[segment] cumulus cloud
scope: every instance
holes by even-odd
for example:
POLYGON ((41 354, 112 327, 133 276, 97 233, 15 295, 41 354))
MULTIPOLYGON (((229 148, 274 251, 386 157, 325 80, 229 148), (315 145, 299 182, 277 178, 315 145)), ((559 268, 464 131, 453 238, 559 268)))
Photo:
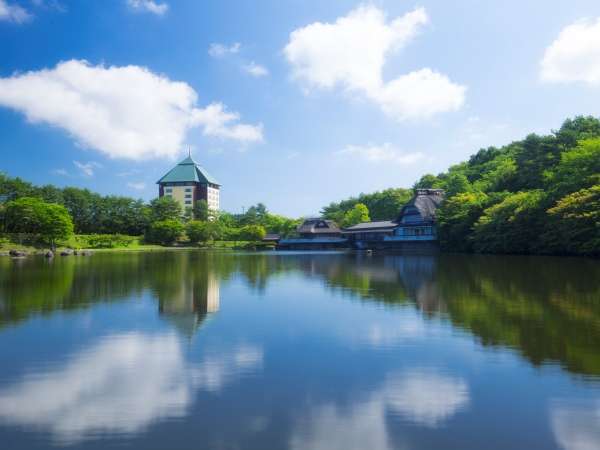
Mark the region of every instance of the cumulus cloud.
POLYGON ((263 140, 263 129, 262 124, 254 125, 241 124, 237 123, 239 119, 239 113, 227 112, 224 105, 220 103, 213 103, 203 109, 199 109, 195 110, 192 118, 193 123, 202 125, 204 135, 236 140, 244 142, 259 142, 263 140))
POLYGON ((32 15, 23 8, 17 4, 9 3, 5 0, 0 0, 0 21, 6 21, 18 23, 23 23, 28 21, 32 19, 32 15))
POLYGON ((443 112, 456 110, 463 106, 466 88, 450 81, 447 76, 426 68, 406 74, 388 82, 383 80, 383 68, 390 54, 403 48, 414 38, 429 20, 424 8, 418 8, 402 16, 389 21, 381 10, 372 5, 359 7, 332 23, 316 22, 293 31, 284 50, 286 57, 292 68, 293 77, 309 87, 332 89, 339 86, 347 92, 356 93, 378 104, 385 113, 398 120, 421 119, 443 112))
POLYGON ((561 31, 556 39, 545 51, 541 64, 541 79, 550 82, 582 82, 596 85, 600 84, 600 17, 595 20, 581 20, 566 27, 561 31))
POLYGON ((237 376, 262 365, 262 350, 252 346, 244 345, 196 364, 187 362, 180 342, 174 334, 153 335, 141 333, 130 333, 107 336, 95 345, 73 356, 61 369, 38 376, 26 376, 21 382, 0 391, 0 421, 25 426, 34 426, 49 430, 59 444, 70 444, 105 433, 136 433, 158 420, 185 416, 194 399, 197 390, 216 392, 237 376))
POLYGON ((71 60, 57 64, 56 68, 29 72, 0 79, 0 105, 20 111, 33 123, 46 123, 67 130, 81 145, 97 149, 110 157, 135 159, 167 157, 172 158, 177 155, 188 131, 195 126, 204 126, 204 134, 248 143, 262 140, 262 125, 257 126, 239 123, 239 114, 227 112, 221 103, 213 103, 204 108, 197 107, 197 94, 188 84, 170 80, 141 66, 93 66, 85 61, 71 60))
POLYGON ((154 14, 160 16, 165 14, 168 10, 169 6, 165 3, 159 3, 152 0, 127 0, 127 4, 133 9, 154 14))
POLYGON ((267 68, 252 61, 252 62, 248 63, 243 66, 243 70, 249 74, 255 77, 261 77, 266 76, 270 73, 269 72, 267 68))
POLYGON ((371 163, 391 163, 401 165, 409 165, 423 159, 425 155, 420 152, 415 152, 409 153, 403 152, 390 143, 385 143, 382 145, 369 145, 363 146, 353 145, 349 145, 343 149, 336 152, 337 155, 342 156, 356 157, 371 163))
POLYGON ((238 41, 229 46, 224 44, 218 43, 214 43, 210 44, 208 52, 211 57, 218 58, 223 57, 229 54, 235 54, 239 52, 241 45, 238 41))
POLYGON ((94 176, 94 172, 96 168, 100 168, 103 166, 102 165, 96 162, 92 161, 86 162, 88 163, 84 163, 77 161, 73 161, 73 164, 80 170, 82 174, 89 177, 94 176))

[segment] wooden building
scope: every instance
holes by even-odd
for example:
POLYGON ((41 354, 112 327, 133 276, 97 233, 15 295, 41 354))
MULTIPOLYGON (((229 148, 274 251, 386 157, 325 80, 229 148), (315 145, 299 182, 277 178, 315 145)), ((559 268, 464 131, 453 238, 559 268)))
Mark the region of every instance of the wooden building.
POLYGON ((340 229, 335 222, 326 219, 318 218, 309 218, 299 225, 296 231, 296 235, 288 238, 280 239, 278 243, 277 249, 282 250, 321 250, 338 249, 347 247, 347 239, 343 237, 340 229))
POLYGON ((437 241, 436 218, 436 211, 444 197, 444 191, 439 189, 418 189, 411 201, 404 206, 396 219, 391 221, 369 222, 359 224, 342 230, 342 235, 346 237, 352 247, 359 249, 379 249, 412 248, 414 243, 428 244, 420 247, 436 247, 437 241))
POLYGON ((159 186, 159 197, 170 197, 179 202, 184 210, 188 208, 192 208, 197 200, 206 200, 210 210, 219 210, 220 204, 220 191, 221 185, 203 168, 194 161, 190 155, 174 167, 157 182, 159 186))

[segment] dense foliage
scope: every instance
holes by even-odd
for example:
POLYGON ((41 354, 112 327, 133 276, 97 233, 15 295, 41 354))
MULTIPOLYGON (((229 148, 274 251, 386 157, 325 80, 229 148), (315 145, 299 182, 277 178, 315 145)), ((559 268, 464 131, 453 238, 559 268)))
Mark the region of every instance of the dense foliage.
POLYGON ((446 250, 500 253, 531 253, 600 254, 600 218, 598 197, 600 188, 600 121, 592 117, 578 117, 566 121, 560 129, 547 136, 529 135, 524 139, 500 148, 492 147, 480 150, 466 162, 450 167, 448 171, 437 175, 426 174, 415 184, 415 188, 440 188, 446 190, 446 198, 438 212, 440 242, 446 250))
POLYGON ((145 202, 126 197, 116 196, 102 196, 89 190, 70 187, 60 188, 51 185, 35 186, 18 178, 12 178, 0 172, 0 195, 9 200, 14 200, 24 197, 32 197, 40 199, 48 203, 56 203, 64 206, 72 218, 75 232, 79 234, 116 234, 139 235, 143 234, 149 223, 150 208, 145 202))
POLYGON ((27 197, 23 197, 18 199, 8 202, 2 210, 3 222, 5 231, 11 233, 21 233, 35 236, 41 241, 52 246, 60 239, 66 239, 73 234, 73 223, 69 214, 65 207, 61 205, 53 203, 47 203, 37 198, 27 197))
POLYGON ((145 238, 147 242, 156 243, 166 245, 170 245, 177 241, 181 236, 184 230, 182 223, 178 220, 174 219, 167 219, 153 222, 148 228, 146 232, 145 238))
POLYGON ((413 192, 411 189, 395 188, 397 189, 388 189, 381 191, 368 194, 361 193, 358 197, 354 197, 335 203, 331 203, 323 208, 321 212, 324 217, 335 221, 339 224, 343 223, 345 215, 358 204, 365 205, 369 213, 370 219, 374 221, 391 220, 397 217, 399 212, 403 205, 409 201, 413 192))
POLYGON ((343 217, 341 224, 344 227, 350 227, 359 223, 368 222, 370 221, 370 213, 368 207, 362 203, 357 203, 354 207, 346 212, 343 217))
MULTIPOLYGON (((157 198, 148 203, 126 197, 104 196, 82 189, 69 187, 60 189, 50 185, 39 187, 18 178, 11 178, 0 172, 0 232, 33 234, 40 243, 51 243, 46 237, 53 232, 56 239, 64 239, 74 231, 80 235, 88 235, 84 244, 93 248, 128 247, 133 241, 132 236, 143 236, 147 242, 171 245, 180 240, 196 243, 220 240, 239 241, 252 241, 261 240, 267 232, 287 236, 294 232, 301 221, 270 213, 262 202, 250 207, 244 214, 234 215, 230 213, 210 210, 206 201, 200 200, 190 209, 183 211, 179 203, 170 197, 157 198), (41 222, 41 215, 34 215, 27 209, 27 205, 37 211, 64 211, 63 217, 72 221, 69 233, 48 229, 49 225, 41 222), (44 234, 39 230, 44 225, 44 234)), ((63 222, 57 219, 52 223, 59 228, 63 222)))

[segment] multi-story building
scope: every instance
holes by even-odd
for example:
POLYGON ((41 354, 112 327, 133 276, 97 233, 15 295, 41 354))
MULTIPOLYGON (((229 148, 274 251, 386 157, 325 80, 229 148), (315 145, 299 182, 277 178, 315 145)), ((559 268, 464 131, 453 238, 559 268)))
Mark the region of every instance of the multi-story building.
POLYGON ((197 200, 206 200, 210 210, 218 210, 220 206, 220 184, 203 168, 194 161, 190 155, 173 168, 156 183, 159 185, 159 197, 167 196, 172 198, 179 202, 184 210, 188 208, 192 208, 197 200))

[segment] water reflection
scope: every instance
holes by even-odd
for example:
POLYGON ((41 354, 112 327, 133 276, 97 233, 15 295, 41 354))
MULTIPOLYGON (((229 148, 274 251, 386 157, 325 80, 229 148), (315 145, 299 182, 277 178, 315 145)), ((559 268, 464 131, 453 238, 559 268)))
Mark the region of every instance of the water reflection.
POLYGON ((175 289, 166 296, 163 291, 158 291, 159 314, 169 320, 181 334, 191 339, 198 328, 208 316, 218 311, 220 304, 220 281, 213 271, 209 270, 200 276, 192 277, 183 277, 175 282, 175 289))
POLYGON ((334 404, 328 404, 314 408, 307 415, 308 419, 302 417, 293 434, 290 443, 292 449, 327 449, 334 450, 385 449, 398 448, 398 435, 393 440, 390 434, 388 424, 388 416, 395 416, 418 425, 435 428, 468 406, 470 398, 467 382, 461 378, 448 375, 432 369, 415 369, 390 373, 382 386, 369 393, 366 399, 355 401, 349 406, 344 407, 334 404))
POLYGON ((413 369, 405 373, 399 373, 389 377, 383 390, 383 398, 387 399, 387 404, 393 412, 412 422, 430 427, 435 427, 469 405, 470 396, 468 386, 464 379, 447 375, 431 370, 417 370, 413 369))
POLYGON ((29 375, 21 382, 0 391, 0 417, 3 421, 23 425, 30 425, 49 430, 58 441, 69 443, 79 440, 98 432, 113 432, 130 433, 140 430, 158 418, 183 416, 191 400, 193 387, 193 374, 185 360, 177 337, 172 334, 154 336, 135 333, 106 337, 90 348, 83 349, 72 357, 62 368, 46 373, 29 375))
POLYGON ((595 401, 575 402, 571 402, 565 401, 557 402, 552 406, 550 414, 552 428, 557 441, 561 447, 566 450, 595 450, 600 449, 600 399, 595 401))
POLYGON ((594 260, 549 258, 454 256, 397 256, 232 254, 201 252, 168 252, 157 254, 94 255, 90 258, 27 259, 17 263, 0 258, 0 423, 0 442, 16 442, 15 449, 50 447, 42 436, 32 445, 27 432, 34 430, 49 433, 51 444, 72 444, 77 448, 131 444, 134 448, 286 448, 304 449, 481 448, 488 440, 506 448, 527 448, 527 436, 534 433, 540 448, 583 450, 600 446, 600 403, 594 400, 574 403, 573 398, 599 398, 592 388, 600 375, 600 265, 594 260), (76 325, 88 317, 90 329, 76 325), (560 388, 561 401, 552 400, 560 388), (171 437, 182 437, 171 447, 171 437))
POLYGON ((197 365, 186 361, 179 338, 172 333, 156 335, 129 333, 104 337, 98 343, 75 354, 62 367, 51 371, 26 375, 23 380, 0 391, 0 421, 21 426, 29 426, 50 431, 58 443, 69 444, 106 433, 138 433, 156 420, 180 418, 185 416, 197 390, 217 391, 243 373, 260 368, 263 356, 261 347, 241 345, 227 351, 222 349, 219 354, 207 357, 197 365))

